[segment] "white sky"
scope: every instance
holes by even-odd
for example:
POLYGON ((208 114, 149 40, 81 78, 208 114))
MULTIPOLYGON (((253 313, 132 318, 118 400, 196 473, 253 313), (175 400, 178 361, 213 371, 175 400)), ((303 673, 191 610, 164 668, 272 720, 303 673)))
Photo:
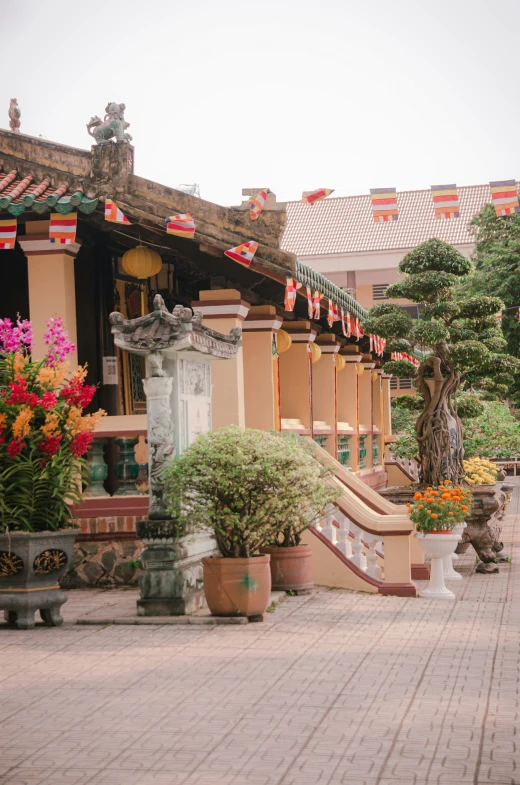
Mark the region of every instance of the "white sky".
POLYGON ((203 198, 223 204, 239 204, 242 187, 270 187, 280 200, 299 199, 302 191, 322 187, 336 188, 336 195, 367 193, 369 188, 395 186, 400 190, 454 182, 461 186, 520 176, 517 139, 520 117, 518 38, 520 30, 520 0, 215 0, 126 0, 122 2, 44 3, 39 0, 5 4, 2 13, 2 48, 3 76, 0 82, 0 124, 7 128, 9 99, 17 96, 22 114, 22 132, 87 149, 92 141, 84 127, 93 114, 102 116, 108 101, 124 102, 135 149, 135 174, 172 186, 198 182, 203 198))

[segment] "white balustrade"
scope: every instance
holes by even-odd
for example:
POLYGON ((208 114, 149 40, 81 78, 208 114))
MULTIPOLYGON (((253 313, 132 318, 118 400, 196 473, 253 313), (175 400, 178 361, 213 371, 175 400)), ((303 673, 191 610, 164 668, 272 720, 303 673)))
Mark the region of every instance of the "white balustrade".
POLYGON ((350 521, 340 510, 336 510, 336 519, 339 523, 338 539, 336 546, 343 555, 348 558, 352 558, 352 545, 350 539, 350 521))
POLYGON ((382 569, 377 562, 378 557, 377 548, 379 542, 376 538, 372 537, 368 542, 367 568, 366 571, 369 576, 379 580, 382 580, 382 569))
POLYGON ((330 508, 324 517, 325 521, 325 524, 321 530, 322 534, 334 545, 338 544, 337 543, 337 530, 334 524, 335 511, 334 508, 330 508))
POLYGON ((351 559, 351 562, 365 572, 367 568, 367 560, 364 551, 364 546, 362 540, 362 531, 356 524, 350 524, 354 535, 353 552, 351 559))

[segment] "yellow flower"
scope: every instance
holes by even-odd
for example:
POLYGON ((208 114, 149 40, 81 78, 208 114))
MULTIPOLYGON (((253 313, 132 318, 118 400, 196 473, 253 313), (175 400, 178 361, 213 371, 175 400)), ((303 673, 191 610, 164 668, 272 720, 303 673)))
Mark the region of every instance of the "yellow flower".
POLYGON ((81 409, 77 407, 70 407, 66 425, 73 437, 83 432, 89 432, 94 431, 101 419, 107 413, 101 409, 96 412, 96 413, 83 416, 81 414, 81 409))
POLYGON ((4 430, 6 426, 7 420, 7 416, 5 413, 1 413, 0 416, 0 431, 4 430))
POLYGON ((56 389, 62 385, 66 378, 70 370, 70 365, 69 361, 64 363, 57 363, 56 366, 45 366, 41 368, 37 376, 38 383, 43 387, 48 387, 51 389, 56 389))
POLYGON ((58 415, 55 413, 50 412, 46 414, 45 424, 39 428, 44 436, 46 438, 53 434, 58 428, 59 424, 58 415))
POLYGON ((28 407, 23 406, 21 409, 12 426, 12 431, 14 439, 23 439, 27 437, 31 431, 30 422, 34 415, 34 412, 28 407))
POLYGON ((22 377, 25 366, 28 361, 28 357, 20 353, 16 353, 14 357, 14 361, 13 366, 14 376, 15 380, 19 380, 22 377))

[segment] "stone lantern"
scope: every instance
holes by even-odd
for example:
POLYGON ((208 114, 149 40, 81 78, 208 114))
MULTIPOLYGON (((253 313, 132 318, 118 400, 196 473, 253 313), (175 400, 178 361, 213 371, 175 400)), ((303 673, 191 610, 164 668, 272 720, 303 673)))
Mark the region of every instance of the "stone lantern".
POLYGON ((137 613, 144 616, 179 615, 195 611, 203 604, 202 573, 201 559, 215 552, 215 542, 209 533, 179 531, 179 524, 168 514, 163 494, 162 474, 165 466, 174 456, 178 455, 201 433, 211 429, 211 363, 215 360, 234 359, 241 347, 241 330, 233 329, 229 335, 224 335, 202 325, 202 315, 180 305, 169 313, 160 294, 155 296, 153 313, 128 321, 118 311, 109 315, 116 346, 123 350, 146 358, 146 378, 142 381, 147 401, 150 505, 148 520, 137 523, 137 534, 146 546, 142 558, 145 568, 140 580, 141 598, 137 603, 137 613))

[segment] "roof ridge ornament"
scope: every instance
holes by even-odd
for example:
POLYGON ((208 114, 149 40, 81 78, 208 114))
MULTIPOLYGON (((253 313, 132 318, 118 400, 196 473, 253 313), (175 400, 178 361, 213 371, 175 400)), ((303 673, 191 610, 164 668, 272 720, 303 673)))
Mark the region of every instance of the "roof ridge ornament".
POLYGON ((15 132, 20 133, 20 129, 21 121, 20 122, 21 112, 16 98, 10 99, 10 104, 8 113, 9 119, 9 126, 11 131, 15 132))
POLYGON ((113 139, 117 142, 131 142, 132 136, 125 131, 131 124, 125 121, 124 112, 127 106, 123 103, 109 102, 105 109, 105 115, 103 121, 98 115, 92 116, 86 127, 88 132, 95 140, 97 144, 104 144, 109 142, 113 139))

